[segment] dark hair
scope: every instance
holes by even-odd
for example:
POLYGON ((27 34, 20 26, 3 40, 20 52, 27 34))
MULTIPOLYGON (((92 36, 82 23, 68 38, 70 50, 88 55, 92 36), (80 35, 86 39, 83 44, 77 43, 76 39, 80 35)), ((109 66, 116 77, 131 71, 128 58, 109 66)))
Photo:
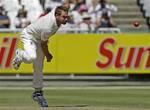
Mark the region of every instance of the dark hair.
POLYGON ((60 16, 62 11, 68 12, 68 9, 66 7, 62 6, 58 6, 55 11, 55 16, 60 16))

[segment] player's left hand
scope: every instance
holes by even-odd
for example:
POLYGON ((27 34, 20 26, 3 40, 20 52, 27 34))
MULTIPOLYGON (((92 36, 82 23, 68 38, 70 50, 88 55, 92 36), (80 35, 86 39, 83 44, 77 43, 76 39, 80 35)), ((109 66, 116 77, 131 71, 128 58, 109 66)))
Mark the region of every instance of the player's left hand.
POLYGON ((51 62, 52 58, 53 58, 52 53, 51 55, 50 53, 46 55, 47 61, 47 62, 51 62))

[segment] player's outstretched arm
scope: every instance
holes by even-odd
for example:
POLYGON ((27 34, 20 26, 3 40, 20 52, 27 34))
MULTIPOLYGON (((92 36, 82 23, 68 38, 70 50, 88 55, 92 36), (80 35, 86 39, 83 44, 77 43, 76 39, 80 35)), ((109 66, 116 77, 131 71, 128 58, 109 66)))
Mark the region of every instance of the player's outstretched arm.
POLYGON ((49 52, 47 43, 49 42, 47 41, 42 41, 41 43, 41 47, 43 52, 45 55, 47 59, 47 62, 50 62, 53 57, 51 53, 49 52))

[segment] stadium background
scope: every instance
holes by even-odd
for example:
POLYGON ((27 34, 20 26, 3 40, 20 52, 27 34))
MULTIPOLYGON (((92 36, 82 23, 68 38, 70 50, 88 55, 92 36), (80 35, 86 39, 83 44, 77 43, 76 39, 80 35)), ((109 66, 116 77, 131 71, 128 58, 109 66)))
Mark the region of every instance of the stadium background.
MULTIPOLYGON (((47 95, 51 94, 56 95, 61 93, 54 94, 57 91, 65 92, 67 93, 69 89, 73 90, 71 96, 77 95, 75 91, 84 94, 81 87, 88 87, 84 89, 95 91, 97 88, 97 97, 102 98, 98 93, 104 89, 105 96, 111 93, 105 91, 104 87, 110 91, 114 87, 124 87, 127 89, 134 89, 126 93, 122 93, 119 88, 111 92, 117 93, 118 90, 127 97, 130 92, 137 93, 141 98, 139 102, 134 101, 133 107, 130 101, 128 102, 126 106, 123 104, 119 104, 119 99, 116 103, 112 101, 108 104, 109 102, 106 97, 106 102, 102 102, 96 103, 94 100, 92 104, 88 102, 86 104, 98 106, 100 105, 105 107, 102 109, 110 109, 116 106, 123 106, 122 109, 125 107, 132 107, 127 109, 136 108, 136 104, 142 103, 141 108, 145 109, 150 107, 147 99, 143 100, 145 96, 149 96, 149 68, 145 68, 145 67, 149 60, 149 52, 146 53, 142 56, 140 66, 137 68, 134 67, 134 61, 130 62, 132 63, 129 68, 123 67, 115 67, 114 62, 108 67, 103 69, 97 67, 96 62, 98 61, 107 62, 108 58, 99 52, 99 47, 104 40, 111 38, 115 40, 115 45, 110 44, 105 47, 109 49, 113 52, 115 57, 119 48, 124 46, 125 50, 125 54, 121 54, 123 58, 122 63, 125 63, 129 57, 128 56, 130 47, 149 49, 150 15, 150 0, 78 0, 70 0, 71 5, 71 9, 69 13, 72 18, 67 25, 63 26, 62 27, 55 36, 50 39, 50 49, 54 56, 53 61, 49 64, 45 61, 44 75, 45 85, 48 90, 47 95), (103 18, 105 19, 106 15, 110 22, 102 22, 106 20, 99 21, 103 18), (148 91, 145 94, 139 90, 148 91), (104 3, 106 5, 100 5, 100 2, 104 3), (95 11, 92 6, 96 6, 95 11), (53 90, 49 89, 51 86, 53 90), (68 89, 63 89, 62 87, 66 88, 68 89), (74 90, 75 87, 78 90, 74 90), (51 93, 51 91, 55 92, 51 93), (98 103, 105 103, 103 104, 98 103), (104 108, 109 107, 111 108, 104 108)), ((22 47, 19 41, 19 34, 22 29, 40 17, 44 16, 45 14, 53 8, 63 3, 63 0, 31 0, 8 0, 0 0, 0 71, 0 88, 1 93, 0 98, 0 109, 12 109, 8 107, 17 107, 17 98, 14 102, 9 92, 13 90, 21 97, 21 91, 29 90, 30 92, 32 85, 32 65, 21 65, 20 71, 16 71, 12 68, 11 61, 14 55, 15 50, 17 46, 22 47), (7 96, 6 100, 2 95, 7 96), (2 94, 5 90, 6 94, 2 94)), ((63 104, 59 98, 56 102, 52 102, 52 107, 61 107, 65 104, 66 110, 68 106, 66 104, 70 103, 69 107, 76 107, 75 102, 69 102, 69 99, 63 104)), ((87 106, 81 101, 77 102, 77 108, 87 106)), ((32 105, 31 102, 25 101, 26 102, 21 101, 23 106, 32 105)), ((126 97, 121 97, 120 100, 123 103, 126 97)), ((135 53, 131 59, 135 59, 137 54, 135 53)), ((128 96, 135 98, 134 95, 128 96)), ((120 96, 115 95, 116 97, 120 96)))

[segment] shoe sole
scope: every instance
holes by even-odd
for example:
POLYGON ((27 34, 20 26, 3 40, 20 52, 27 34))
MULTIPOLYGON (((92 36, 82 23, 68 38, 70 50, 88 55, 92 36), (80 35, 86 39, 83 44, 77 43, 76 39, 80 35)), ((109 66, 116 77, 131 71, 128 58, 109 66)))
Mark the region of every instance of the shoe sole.
POLYGON ((17 70, 19 69, 19 66, 16 62, 16 58, 14 58, 12 62, 14 69, 17 70))
POLYGON ((42 106, 40 102, 40 100, 39 102, 37 98, 33 98, 32 96, 33 101, 39 103, 37 104, 41 107, 48 107, 48 105, 42 106))

